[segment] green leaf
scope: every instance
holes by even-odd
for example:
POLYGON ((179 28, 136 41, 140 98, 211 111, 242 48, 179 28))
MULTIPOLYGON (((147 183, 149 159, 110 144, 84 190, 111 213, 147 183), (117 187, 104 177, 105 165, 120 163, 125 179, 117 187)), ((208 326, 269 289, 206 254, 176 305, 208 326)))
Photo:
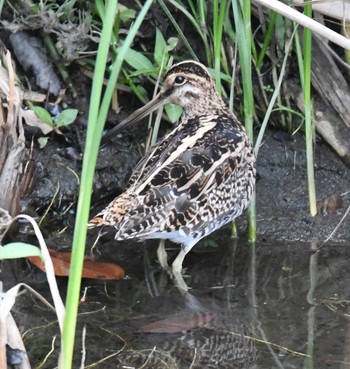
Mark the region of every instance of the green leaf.
MULTIPOLYGON (((126 62, 140 73, 143 73, 148 70, 152 70, 155 68, 154 67, 150 60, 140 52, 136 51, 132 49, 129 49, 126 54, 125 59, 126 62)), ((119 52, 119 47, 118 50, 119 52)))
POLYGON ((59 114, 56 121, 55 122, 55 126, 58 127, 66 126, 74 122, 77 116, 78 112, 78 110, 76 109, 65 109, 59 114))
POLYGON ((47 110, 39 106, 34 106, 33 104, 32 108, 38 117, 44 122, 50 125, 51 126, 55 125, 54 124, 50 114, 47 110))
POLYGON ((171 122, 174 123, 178 121, 182 113, 182 109, 180 106, 172 104, 166 104, 164 107, 165 110, 171 122))
POLYGON ((29 256, 38 256, 42 258, 43 259, 41 251, 38 247, 27 243, 19 242, 13 242, 1 247, 0 248, 0 260, 3 259, 10 259, 25 258, 29 256))
POLYGON ((170 37, 168 40, 168 44, 167 49, 169 51, 171 51, 177 46, 178 42, 178 38, 174 37, 170 37))
POLYGON ((125 23, 134 19, 135 19, 136 12, 134 9, 128 8, 125 6, 121 4, 118 4, 118 9, 120 20, 124 23, 125 23))
POLYGON ((39 145, 40 149, 41 149, 46 146, 47 143, 49 139, 49 137, 39 137, 38 140, 39 145))
POLYGON ((167 45, 167 44, 160 30, 157 27, 156 32, 156 38, 154 54, 154 60, 157 65, 161 67, 163 59, 164 57, 166 62, 168 58, 167 45))
POLYGON ((277 40, 277 45, 278 43, 279 48, 283 48, 280 50, 284 50, 284 46, 286 42, 285 40, 287 33, 286 28, 286 24, 284 19, 285 18, 278 14, 276 16, 275 36, 275 40, 277 40))

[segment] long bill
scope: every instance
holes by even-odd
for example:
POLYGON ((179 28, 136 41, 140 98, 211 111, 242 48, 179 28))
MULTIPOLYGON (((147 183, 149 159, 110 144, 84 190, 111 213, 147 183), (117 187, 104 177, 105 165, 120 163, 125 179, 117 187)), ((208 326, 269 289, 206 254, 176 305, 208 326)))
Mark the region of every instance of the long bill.
POLYGON ((152 100, 142 107, 131 114, 125 119, 120 123, 105 134, 102 138, 102 143, 106 143, 114 137, 119 133, 126 128, 139 121, 146 116, 151 113, 165 103, 164 97, 160 93, 155 96, 153 100, 152 100))

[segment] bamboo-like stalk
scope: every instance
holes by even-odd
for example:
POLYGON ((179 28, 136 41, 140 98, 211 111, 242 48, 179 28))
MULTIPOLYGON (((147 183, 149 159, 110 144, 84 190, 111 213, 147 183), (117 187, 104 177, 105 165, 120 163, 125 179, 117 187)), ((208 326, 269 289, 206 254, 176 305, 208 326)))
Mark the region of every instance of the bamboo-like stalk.
POLYGON ((252 0, 256 3, 275 11, 280 14, 311 30, 316 33, 334 43, 350 51, 350 39, 347 38, 309 17, 301 13, 297 10, 285 4, 281 1, 275 0, 252 0))

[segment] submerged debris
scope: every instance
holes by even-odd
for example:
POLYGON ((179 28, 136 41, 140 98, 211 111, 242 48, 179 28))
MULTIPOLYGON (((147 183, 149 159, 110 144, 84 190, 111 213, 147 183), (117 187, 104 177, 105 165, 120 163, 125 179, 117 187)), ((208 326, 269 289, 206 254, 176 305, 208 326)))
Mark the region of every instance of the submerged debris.
POLYGON ((323 198, 317 202, 317 213, 325 215, 330 214, 335 214, 339 208, 341 208, 343 204, 343 200, 341 196, 337 194, 333 194, 329 196, 324 198, 323 198))

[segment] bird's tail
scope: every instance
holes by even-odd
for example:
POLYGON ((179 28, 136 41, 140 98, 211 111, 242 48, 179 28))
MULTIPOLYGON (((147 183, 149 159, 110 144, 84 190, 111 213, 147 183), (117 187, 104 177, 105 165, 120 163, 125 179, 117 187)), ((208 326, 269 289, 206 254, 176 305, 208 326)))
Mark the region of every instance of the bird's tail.
POLYGON ((99 227, 106 225, 115 227, 122 223, 126 214, 134 207, 137 202, 137 196, 133 194, 123 193, 118 197, 111 202, 108 206, 88 222, 88 229, 99 227))
POLYGON ((97 216, 89 220, 88 225, 88 229, 91 229, 105 225, 105 222, 103 218, 97 216))

